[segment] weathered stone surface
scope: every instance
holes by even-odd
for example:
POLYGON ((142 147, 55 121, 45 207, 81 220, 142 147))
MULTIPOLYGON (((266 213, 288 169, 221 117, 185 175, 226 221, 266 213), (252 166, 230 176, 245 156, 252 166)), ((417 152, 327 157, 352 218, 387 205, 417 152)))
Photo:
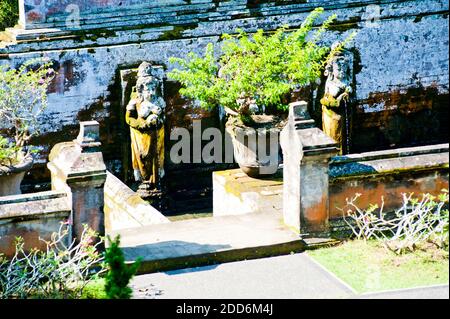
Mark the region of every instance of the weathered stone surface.
POLYGON ((256 258, 286 254, 304 250, 307 246, 305 242, 281 223, 281 215, 273 212, 257 213, 233 216, 210 217, 180 221, 159 225, 144 226, 138 233, 135 229, 114 231, 111 235, 121 235, 121 246, 127 261, 133 261, 140 256, 144 259, 139 270, 140 273, 158 272, 167 270, 256 258))
POLYGON ((52 233, 57 232, 63 222, 69 226, 69 234, 65 240, 71 241, 72 237, 79 238, 85 224, 102 235, 119 230, 139 227, 156 224, 169 223, 168 219, 141 198, 113 175, 107 171, 103 162, 102 155, 98 150, 101 145, 98 139, 98 123, 94 121, 80 123, 79 135, 75 141, 57 144, 52 151, 48 165, 52 173, 52 183, 53 191, 0 197, 0 252, 10 256, 14 253, 14 240, 18 235, 24 239, 25 249, 37 248, 42 249, 46 248, 45 240, 50 240, 52 233))
MULTIPOLYGON (((83 25, 90 23, 95 23, 93 18, 97 15, 97 20, 99 16, 105 20, 118 24, 117 17, 123 18, 120 20, 125 20, 131 16, 137 14, 154 14, 156 18, 165 12, 172 16, 170 13, 187 12, 197 11, 204 12, 201 8, 206 6, 209 9, 214 6, 213 1, 203 0, 186 1, 184 0, 152 0, 148 1, 136 0, 53 0, 42 1, 28 0, 20 0, 21 14, 23 18, 24 25, 29 29, 35 28, 44 25, 59 25, 69 20, 78 18, 82 19, 83 25)), ((76 25, 65 26, 65 28, 76 28, 76 25)))
POLYGON ((276 175, 266 179, 256 179, 248 176, 239 169, 234 169, 223 171, 217 171, 213 173, 213 213, 214 217, 220 216, 237 215, 261 212, 277 212, 281 213, 282 189, 282 174, 281 169, 276 175))
POLYGON ((291 103, 288 123, 282 131, 280 144, 283 150, 284 163, 283 170, 283 210, 284 222, 295 231, 305 236, 309 236, 314 233, 321 233, 326 236, 328 231, 329 207, 328 195, 329 187, 329 178, 328 167, 330 158, 338 153, 337 142, 316 127, 310 127, 309 116, 306 111, 301 112, 301 108, 306 106, 291 103))
MULTIPOLYGON (((330 44, 355 29, 359 32, 351 49, 355 54, 355 107, 353 151, 366 151, 378 148, 390 148, 446 141, 449 127, 444 124, 448 116, 448 0, 418 1, 388 0, 364 2, 353 0, 278 1, 274 0, 260 2, 243 0, 225 1, 202 0, 194 1, 169 1, 147 1, 136 10, 125 10, 114 2, 98 1, 93 12, 84 11, 83 1, 74 1, 81 4, 81 31, 65 30, 66 12, 62 1, 43 23, 36 21, 32 26, 47 29, 9 30, 15 42, 0 44, 1 64, 17 65, 29 58, 44 55, 56 62, 58 74, 49 97, 49 107, 44 117, 44 135, 32 142, 44 148, 39 161, 44 164, 50 147, 70 136, 74 138, 76 121, 95 119, 101 123, 103 148, 108 168, 123 172, 120 162, 123 157, 114 146, 113 136, 123 136, 119 105, 120 97, 116 76, 118 70, 137 66, 141 61, 150 61, 173 68, 167 63, 170 56, 185 57, 189 51, 201 53, 208 42, 217 42, 222 32, 233 32, 239 27, 251 33, 260 27, 271 31, 285 23, 295 28, 315 6, 324 6, 328 14, 336 12, 339 21, 326 36, 330 44), (371 10, 367 5, 375 6, 380 15, 371 20, 371 10)), ((188 125, 200 112, 188 107, 182 106, 173 112, 182 116, 169 119, 173 125, 188 125)), ((317 99, 311 99, 312 114, 320 126, 320 110, 317 99)), ((211 120, 212 125, 220 126, 220 120, 211 120)), ((132 2, 122 1, 124 7, 132 2)), ((54 6, 56 2, 52 0, 49 5, 54 6)))
POLYGON ((368 208, 370 204, 378 203, 381 208, 382 197, 386 198, 384 207, 385 211, 391 211, 402 206, 402 193, 416 192, 416 194, 427 193, 437 194, 444 188, 448 189, 448 144, 373 152, 333 157, 330 170, 328 163, 336 145, 334 141, 318 129, 305 127, 308 116, 306 112, 301 112, 301 104, 291 104, 288 124, 283 130, 281 136, 281 145, 283 149, 284 160, 283 197, 283 211, 285 223, 303 234, 311 232, 325 232, 329 230, 329 219, 343 217, 348 199, 353 198, 358 193, 363 195, 363 199, 360 204, 362 209, 368 208))
POLYGON ((105 227, 107 233, 122 229, 135 228, 149 225, 166 223, 171 222, 157 210, 141 198, 133 191, 116 177, 109 172, 108 171, 104 189, 105 211, 105 227))
POLYGON ((71 207, 66 193, 57 191, 46 192, 0 197, 0 252, 11 257, 14 253, 14 244, 16 237, 22 237, 24 240, 24 248, 27 250, 34 248, 42 249, 46 248, 45 240, 50 240, 52 233, 57 232, 60 227, 62 222, 66 222, 70 219, 71 207))
POLYGON ((425 193, 436 195, 440 193, 442 189, 449 189, 449 174, 448 170, 449 160, 449 144, 440 144, 431 146, 401 149, 366 153, 340 157, 335 157, 330 165, 330 219, 341 218, 349 200, 357 193, 362 194, 355 203, 362 209, 368 208, 370 204, 384 204, 384 211, 389 212, 402 206, 402 194, 414 193, 418 197, 425 193))
POLYGON ((69 195, 72 209, 72 223, 73 237, 79 239, 81 238, 85 225, 97 232, 102 236, 105 234, 104 213, 104 184, 106 180, 106 167, 103 161, 103 156, 99 149, 101 145, 99 141, 99 126, 98 122, 92 121, 80 123, 80 133, 75 141, 57 144, 52 150, 49 159, 48 167, 52 175, 52 190, 66 191, 69 195))

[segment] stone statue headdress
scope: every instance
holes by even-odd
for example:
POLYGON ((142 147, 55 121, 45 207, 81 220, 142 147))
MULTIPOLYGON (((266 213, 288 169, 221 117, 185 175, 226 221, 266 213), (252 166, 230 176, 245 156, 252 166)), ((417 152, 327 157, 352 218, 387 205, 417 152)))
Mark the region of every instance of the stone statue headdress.
MULTIPOLYGON (((325 105, 335 107, 339 106, 341 101, 348 99, 353 91, 352 85, 353 81, 353 53, 344 48, 336 53, 326 66, 324 74, 327 78, 325 86, 325 96, 322 102, 325 105)), ((332 50, 334 50, 340 45, 339 41, 332 44, 332 50)))
MULTIPOLYGON (((151 64, 147 62, 142 62, 138 69, 136 86, 137 102, 140 102, 139 106, 137 110, 139 118, 147 119, 149 116, 152 117, 152 122, 156 122, 157 118, 160 122, 163 121, 163 111, 165 107, 165 102, 162 96, 163 87, 163 80, 164 74, 161 67, 155 67, 151 64)), ((129 106, 133 107, 132 102, 129 106)))

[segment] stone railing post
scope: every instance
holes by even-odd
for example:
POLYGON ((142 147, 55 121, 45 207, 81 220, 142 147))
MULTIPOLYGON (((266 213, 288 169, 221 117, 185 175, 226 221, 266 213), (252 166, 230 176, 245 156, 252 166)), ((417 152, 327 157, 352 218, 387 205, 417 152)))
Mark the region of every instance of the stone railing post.
POLYGON ((82 233, 84 224, 86 224, 102 236, 105 234, 104 215, 104 186, 106 179, 106 168, 100 148, 101 144, 99 140, 99 123, 95 121, 80 122, 80 133, 75 141, 56 144, 53 148, 49 156, 49 162, 47 165, 51 173, 53 190, 62 190, 68 192, 72 210, 72 214, 71 218, 72 226, 72 233, 73 237, 79 239, 82 233))
POLYGON ((329 217, 328 178, 328 169, 330 158, 338 153, 337 143, 314 125, 314 121, 308 115, 306 102, 297 102, 290 105, 288 123, 281 133, 280 140, 283 151, 284 161, 283 176, 283 209, 284 223, 292 229, 303 236, 329 236, 329 231, 328 221, 329 217))

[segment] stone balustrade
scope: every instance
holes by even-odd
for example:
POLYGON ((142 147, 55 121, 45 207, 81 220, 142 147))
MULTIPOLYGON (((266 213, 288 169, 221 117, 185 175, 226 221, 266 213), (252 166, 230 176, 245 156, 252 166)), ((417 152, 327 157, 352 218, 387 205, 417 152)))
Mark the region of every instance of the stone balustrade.
POLYGON ((80 122, 80 132, 76 140, 57 144, 52 149, 48 166, 51 173, 52 191, 0 197, 0 252, 10 257, 14 252, 14 239, 19 236, 23 238, 26 249, 37 248, 42 250, 46 247, 45 240, 50 240, 53 233, 57 232, 63 223, 70 225, 69 234, 66 238, 68 242, 81 236, 85 224, 103 236, 112 231, 120 229, 141 227, 145 225, 165 223, 170 222, 162 214, 142 199, 118 179, 106 170, 99 140, 99 123, 94 121, 80 122))
POLYGON ((357 193, 361 195, 354 203, 364 210, 374 203, 383 208, 383 212, 391 212, 401 207, 403 202, 402 194, 412 194, 419 198, 425 193, 437 195, 444 189, 449 189, 449 143, 423 146, 388 150, 334 157, 330 163, 329 176, 329 202, 330 208, 329 215, 331 227, 336 229, 345 228, 346 224, 342 220, 343 214, 347 205, 347 200, 354 198, 357 193))
POLYGON ((284 223, 297 232, 305 236, 311 234, 327 236, 329 215, 329 179, 329 163, 332 157, 338 153, 337 143, 319 129, 313 126, 314 122, 308 114, 306 101, 290 104, 288 123, 281 133, 280 141, 283 151, 284 164, 283 173, 283 213, 284 223))
POLYGON ((104 208, 105 212, 105 225, 107 232, 140 227, 148 225, 168 223, 170 222, 164 215, 142 198, 119 179, 109 172, 108 171, 104 189, 104 198, 105 204, 104 208))
POLYGON ((284 157, 284 173, 283 214, 285 223, 303 236, 326 236, 333 227, 345 226, 339 221, 343 216, 347 202, 357 194, 362 194, 356 202, 363 210, 373 203, 383 207, 386 213, 402 206, 403 194, 413 193, 419 197, 424 193, 438 194, 449 186, 449 144, 442 144, 380 151, 336 156, 336 144, 319 129, 310 127, 313 125, 306 110, 305 102, 290 105, 290 121, 281 134, 281 141, 284 157))
MULTIPOLYGON (((53 233, 58 231, 62 223, 69 221, 71 214, 71 206, 68 200, 68 194, 63 191, 48 191, 39 193, 16 195, 0 197, 0 253, 11 257, 15 252, 14 248, 16 238, 20 236, 24 239, 24 248, 28 250, 32 248, 45 249, 46 247, 45 241, 50 240, 53 233)), ((71 236, 65 237, 68 241, 71 236)))

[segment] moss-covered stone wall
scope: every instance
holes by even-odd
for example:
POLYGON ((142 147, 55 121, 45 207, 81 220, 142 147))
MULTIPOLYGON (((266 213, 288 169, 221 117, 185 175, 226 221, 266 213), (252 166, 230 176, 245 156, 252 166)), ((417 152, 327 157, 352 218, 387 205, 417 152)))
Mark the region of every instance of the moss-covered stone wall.
MULTIPOLYGON (((238 27, 252 33, 258 29, 273 30, 286 24, 293 28, 298 27, 310 11, 317 6, 323 6, 326 11, 324 18, 333 13, 337 13, 337 20, 326 37, 329 43, 342 38, 354 30, 358 31, 352 50, 355 55, 355 87, 356 101, 354 105, 353 152, 426 144, 446 141, 448 132, 448 72, 449 36, 448 0, 384 0, 380 1, 334 0, 286 1, 272 0, 259 1, 253 0, 172 0, 156 1, 119 1, 132 6, 127 9, 112 1, 98 1, 94 11, 80 8, 79 25, 67 25, 67 18, 74 11, 66 11, 60 6, 47 12, 45 19, 38 19, 26 25, 27 30, 4 33, 0 47, 0 63, 15 66, 30 58, 44 56, 54 60, 58 75, 49 93, 49 107, 43 119, 44 125, 42 135, 32 142, 43 148, 32 179, 45 180, 47 152, 55 143, 74 138, 79 120, 96 120, 100 122, 103 149, 108 168, 119 176, 123 173, 123 151, 117 148, 117 141, 126 141, 127 129, 123 122, 119 76, 119 70, 135 67, 143 61, 150 61, 171 68, 167 59, 172 56, 185 57, 189 51, 202 53, 208 42, 217 42, 223 32, 233 33, 238 27), (131 7, 141 2, 141 7, 131 7)), ((178 95, 175 82, 166 84, 170 124, 167 128, 167 137, 175 127, 192 127, 192 119, 204 119, 206 126, 223 126, 217 114, 199 110, 178 95)), ((319 96, 313 93, 300 97, 310 101, 310 110, 320 126, 320 108, 317 103, 319 96)), ((218 167, 198 165, 192 168, 201 176, 218 167)), ((184 170, 185 166, 172 166, 168 173, 184 170)), ((51 6, 62 1, 39 1, 51 6)), ((90 1, 79 1, 81 5, 90 1)), ((27 7, 30 12, 36 8, 27 7)))

